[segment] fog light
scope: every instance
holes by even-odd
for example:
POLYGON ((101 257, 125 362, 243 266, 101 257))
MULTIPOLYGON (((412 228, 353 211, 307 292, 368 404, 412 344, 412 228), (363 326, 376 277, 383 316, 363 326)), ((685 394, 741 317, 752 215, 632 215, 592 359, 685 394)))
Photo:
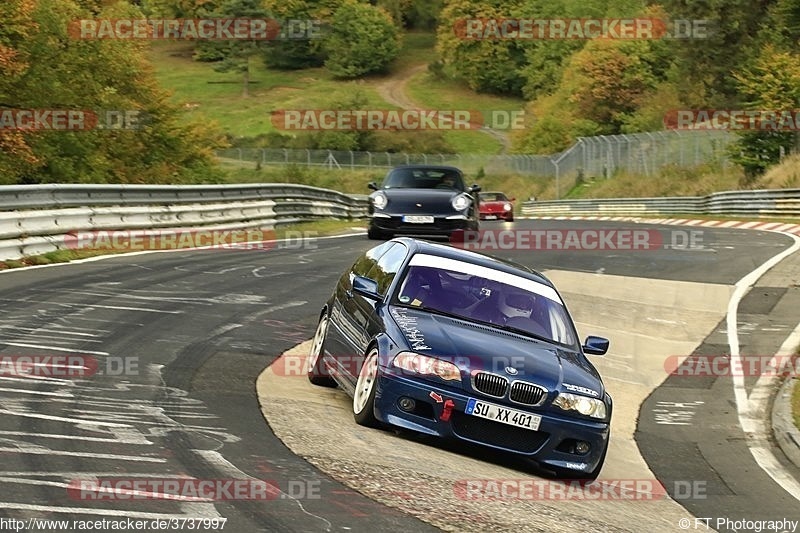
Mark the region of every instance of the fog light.
POLYGON ((407 412, 413 411, 416 405, 414 400, 410 398, 406 397, 399 398, 398 404, 400 409, 407 412))
POLYGON ((577 441, 575 446, 575 450, 577 454, 587 454, 590 449, 590 444, 587 442, 581 441, 577 441))

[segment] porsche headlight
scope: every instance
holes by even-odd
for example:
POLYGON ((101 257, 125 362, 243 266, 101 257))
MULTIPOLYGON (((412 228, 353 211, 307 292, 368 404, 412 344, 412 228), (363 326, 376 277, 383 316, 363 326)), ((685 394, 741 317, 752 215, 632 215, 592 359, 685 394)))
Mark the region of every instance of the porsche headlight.
POLYGON ((374 207, 377 209, 384 209, 388 203, 388 200, 385 194, 379 191, 372 199, 374 207))
POLYGON ((468 197, 464 195, 459 195, 454 198, 451 203, 454 210, 458 211, 462 211, 466 209, 469 205, 470 201, 468 197))
POLYGON ((504 210, 507 211, 511 211, 513 208, 512 204, 509 203, 505 203, 503 207, 504 210))
POLYGON ((461 381, 461 372, 456 365, 447 361, 410 352, 402 352, 395 357, 393 362, 393 366, 408 372, 421 375, 434 375, 446 381, 461 381))
POLYGON ((585 416, 589 416, 593 418, 601 419, 605 419, 607 413, 605 403, 599 399, 568 393, 560 393, 552 404, 564 410, 573 410, 585 416))

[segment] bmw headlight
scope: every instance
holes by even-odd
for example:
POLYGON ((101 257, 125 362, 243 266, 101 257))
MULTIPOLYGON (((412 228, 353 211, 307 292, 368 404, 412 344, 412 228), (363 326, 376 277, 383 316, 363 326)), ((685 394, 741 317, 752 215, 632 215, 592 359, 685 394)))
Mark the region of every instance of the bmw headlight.
POLYGON ((436 376, 446 381, 454 380, 457 381, 461 380, 461 374, 459 368, 454 364, 441 359, 425 356, 411 352, 401 352, 395 358, 393 362, 393 366, 411 373, 421 375, 431 375, 436 376))
POLYGON ((385 194, 379 191, 372 199, 374 207, 377 209, 384 209, 388 203, 388 200, 385 194))
POLYGON ((465 195, 459 195, 452 199, 451 203, 453 208, 457 211, 461 211, 465 210, 469 206, 470 202, 469 198, 465 195))
POLYGON ((511 211, 513 208, 512 204, 509 203, 505 203, 503 207, 504 210, 507 211, 511 211))
POLYGON ((599 399, 568 393, 560 393, 552 404, 566 411, 573 410, 585 416, 589 416, 593 418, 601 419, 605 419, 607 413, 605 403, 599 399))

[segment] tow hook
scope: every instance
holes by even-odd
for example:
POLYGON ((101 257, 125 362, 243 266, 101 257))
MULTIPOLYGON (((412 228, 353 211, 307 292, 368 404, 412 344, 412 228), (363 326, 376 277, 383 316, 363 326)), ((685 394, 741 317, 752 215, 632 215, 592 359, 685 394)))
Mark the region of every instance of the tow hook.
POLYGON ((440 416, 440 421, 448 422, 450 418, 452 410, 455 406, 455 403, 450 399, 445 400, 442 412, 440 416))

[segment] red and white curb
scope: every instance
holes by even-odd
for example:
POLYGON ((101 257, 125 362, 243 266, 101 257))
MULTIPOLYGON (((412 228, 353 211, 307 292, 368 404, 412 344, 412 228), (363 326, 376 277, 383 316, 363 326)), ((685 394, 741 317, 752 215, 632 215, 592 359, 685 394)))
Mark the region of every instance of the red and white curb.
POLYGON ((800 223, 769 222, 759 221, 741 221, 729 220, 725 221, 675 218, 646 218, 631 216, 590 216, 528 216, 519 218, 535 220, 587 220, 617 222, 627 222, 664 225, 678 225, 698 227, 711 227, 729 229, 746 229, 796 234, 800 236, 800 223))

